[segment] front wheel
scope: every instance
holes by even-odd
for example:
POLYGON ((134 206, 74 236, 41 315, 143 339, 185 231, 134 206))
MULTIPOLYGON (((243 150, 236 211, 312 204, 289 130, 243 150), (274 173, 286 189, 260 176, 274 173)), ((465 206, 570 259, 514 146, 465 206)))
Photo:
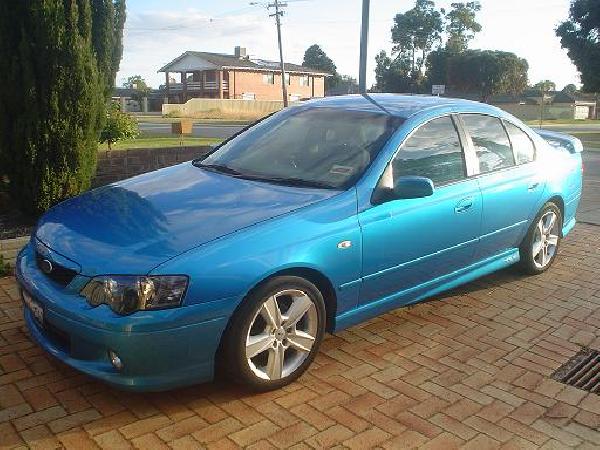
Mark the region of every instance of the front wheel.
POLYGON ((523 271, 530 274, 538 274, 547 270, 552 264, 556 257, 561 237, 562 215, 559 208, 554 203, 550 202, 545 204, 534 220, 520 248, 520 266, 523 271))
POLYGON ((326 315, 323 297, 318 289, 311 283, 302 278, 291 276, 284 276, 271 279, 250 293, 232 319, 225 338, 224 353, 222 362, 233 379, 253 389, 262 391, 276 389, 291 383, 303 373, 313 360, 324 336, 326 315))

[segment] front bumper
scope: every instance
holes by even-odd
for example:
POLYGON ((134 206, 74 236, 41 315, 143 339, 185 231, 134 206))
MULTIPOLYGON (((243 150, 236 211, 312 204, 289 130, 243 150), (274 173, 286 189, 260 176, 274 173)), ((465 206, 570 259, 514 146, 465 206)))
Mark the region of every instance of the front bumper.
POLYGON ((121 388, 140 391, 163 390, 212 380, 214 373, 214 357, 234 303, 231 299, 159 311, 143 311, 125 317, 117 315, 104 305, 93 308, 77 293, 56 284, 45 276, 37 267, 32 247, 28 244, 18 256, 16 267, 17 280, 21 288, 27 291, 44 309, 44 326, 39 325, 28 308, 24 308, 25 322, 33 338, 46 351, 77 370, 121 388), (119 371, 112 366, 108 355, 109 350, 115 352, 123 362, 123 368, 119 371))

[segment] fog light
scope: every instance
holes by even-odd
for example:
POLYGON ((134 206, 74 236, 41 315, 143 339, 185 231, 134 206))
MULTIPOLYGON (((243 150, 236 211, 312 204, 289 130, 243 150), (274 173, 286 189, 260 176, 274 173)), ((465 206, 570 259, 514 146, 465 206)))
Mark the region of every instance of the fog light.
POLYGON ((123 363, 120 358, 114 351, 111 350, 108 352, 111 363, 115 369, 119 370, 120 371, 123 367, 123 363))

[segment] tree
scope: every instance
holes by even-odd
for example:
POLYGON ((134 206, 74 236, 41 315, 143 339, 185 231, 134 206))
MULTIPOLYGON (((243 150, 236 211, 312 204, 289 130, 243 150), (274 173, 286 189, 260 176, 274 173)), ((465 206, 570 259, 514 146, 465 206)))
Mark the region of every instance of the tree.
POLYGON ((376 81, 375 90, 382 92, 407 92, 411 89, 413 82, 411 75, 411 70, 409 62, 400 58, 391 58, 385 51, 381 51, 376 57, 376 70, 375 68, 376 81))
POLYGON ((336 86, 341 80, 341 78, 337 71, 337 68, 332 59, 328 57, 318 44, 313 44, 306 50, 304 55, 303 66, 317 70, 323 71, 332 75, 331 77, 325 77, 325 89, 326 91, 336 86))
POLYGON ((434 8, 434 2, 431 0, 416 0, 415 7, 405 13, 397 14, 394 19, 394 24, 391 31, 392 35, 393 49, 392 54, 402 59, 404 63, 410 62, 411 73, 422 72, 427 56, 436 42, 441 42, 441 34, 443 30, 443 22, 441 13, 434 8))
POLYGON ((518 57, 514 54, 509 52, 483 50, 470 50, 453 56, 448 59, 448 83, 452 88, 465 92, 479 92, 482 101, 487 103, 492 95, 507 94, 517 95, 523 92, 528 85, 527 78, 528 64, 526 60, 518 57))
POLYGON ((140 101, 145 97, 149 97, 148 96, 152 89, 140 75, 135 75, 128 78, 124 84, 124 88, 130 89, 134 91, 132 96, 135 100, 140 101))
POLYGON ((574 84, 567 84, 563 89, 562 91, 569 94, 575 94, 577 91, 577 86, 574 84))
POLYGON ((567 49, 569 56, 581 74, 581 79, 584 91, 592 92, 600 90, 600 2, 596 0, 573 0, 570 7, 569 18, 557 28, 556 33, 560 39, 562 47, 567 49))
POLYGON ((452 3, 450 12, 446 16, 447 23, 446 30, 448 37, 446 47, 450 52, 459 53, 467 50, 469 42, 473 39, 475 34, 481 31, 482 27, 476 20, 476 15, 481 9, 481 4, 477 1, 462 3, 452 3))
POLYGON ((539 82, 532 86, 532 89, 546 93, 547 92, 556 90, 556 83, 550 80, 543 80, 539 82))
POLYGON ((112 101, 107 109, 107 115, 104 127, 100 134, 99 143, 108 143, 108 150, 112 151, 112 145, 117 142, 124 139, 131 139, 136 138, 139 134, 139 128, 136 120, 128 114, 120 110, 119 104, 112 101))
POLYGON ((16 2, 0 2, 0 70, 5 88, 0 90, 0 175, 8 177, 10 194, 24 212, 34 215, 39 214, 55 204, 88 188, 95 170, 99 130, 104 119, 105 104, 112 91, 121 53, 121 39, 125 4, 123 0, 24 0, 16 2))

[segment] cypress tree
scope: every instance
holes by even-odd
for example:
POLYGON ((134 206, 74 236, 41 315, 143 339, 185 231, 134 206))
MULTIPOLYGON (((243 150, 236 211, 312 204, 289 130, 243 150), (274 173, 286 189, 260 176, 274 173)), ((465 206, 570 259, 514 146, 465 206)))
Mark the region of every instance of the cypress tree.
POLYGON ((8 177, 11 198, 27 213, 37 215, 62 200, 77 194, 88 188, 95 170, 99 130, 102 124, 107 99, 110 95, 121 54, 121 38, 107 35, 117 32, 119 24, 121 37, 124 18, 124 1, 86 0, 21 0, 17 2, 0 2, 0 71, 4 76, 5 88, 0 90, 0 174, 8 177), (100 32, 101 27, 107 27, 108 31, 100 32), (117 10, 121 15, 117 20, 117 10))

